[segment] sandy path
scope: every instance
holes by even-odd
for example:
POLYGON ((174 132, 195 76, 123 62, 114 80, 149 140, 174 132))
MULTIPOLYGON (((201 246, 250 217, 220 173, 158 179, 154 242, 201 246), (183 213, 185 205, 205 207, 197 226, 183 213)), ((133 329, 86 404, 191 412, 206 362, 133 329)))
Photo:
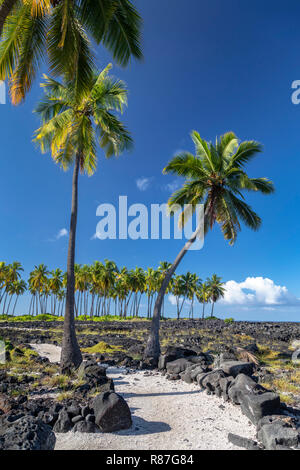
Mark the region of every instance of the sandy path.
POLYGON ((254 426, 250 425, 248 420, 240 411, 239 407, 224 402, 214 396, 208 396, 196 386, 187 384, 181 381, 173 382, 167 380, 159 374, 148 376, 139 371, 133 374, 124 375, 124 369, 108 368, 108 375, 114 379, 116 391, 125 398, 131 409, 133 417, 133 425, 131 429, 115 433, 85 434, 69 433, 56 435, 57 441, 55 449, 80 450, 119 450, 128 449, 154 450, 237 449, 227 441, 228 432, 232 432, 245 437, 254 438, 255 432, 254 426))
MULTIPOLYGON (((114 433, 106 433, 90 434, 76 433, 56 434, 56 450, 126 450, 138 449, 143 450, 189 450, 200 449, 205 450, 238 449, 226 440, 229 432, 235 433, 244 437, 255 438, 255 428, 241 412, 239 407, 213 396, 209 396, 195 385, 189 385, 182 381, 168 381, 159 373, 148 374, 143 371, 138 371, 128 374, 126 369, 109 367, 106 374, 114 379, 116 392, 121 394, 127 402, 132 412, 133 424, 131 429, 114 433)), ((41 356, 47 356, 52 363, 60 360, 60 348, 50 344, 30 344, 41 356)))

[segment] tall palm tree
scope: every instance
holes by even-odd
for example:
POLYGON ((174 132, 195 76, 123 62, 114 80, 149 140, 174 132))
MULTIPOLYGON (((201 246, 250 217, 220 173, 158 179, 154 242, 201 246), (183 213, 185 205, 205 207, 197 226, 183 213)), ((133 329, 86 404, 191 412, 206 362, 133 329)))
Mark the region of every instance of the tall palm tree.
POLYGON ((51 297, 51 314, 56 314, 57 298, 58 293, 61 291, 63 283, 63 274, 62 270, 58 269, 56 269, 51 272, 51 276, 49 280, 49 287, 51 291, 52 296, 51 297))
POLYGON ((180 308, 180 298, 182 297, 183 293, 182 276, 178 275, 173 278, 172 290, 172 294, 173 294, 176 300, 177 314, 177 320, 179 320, 181 312, 183 305, 183 300, 180 308))
POLYGON ((2 276, 4 280, 3 286, 4 284, 3 305, 3 309, 2 314, 4 314, 5 313, 6 305, 8 297, 12 291, 13 289, 13 284, 14 282, 19 280, 21 275, 21 271, 23 271, 22 264, 16 261, 12 263, 7 265, 2 265, 2 276))
POLYGON ((22 101, 29 90, 41 64, 48 62, 51 73, 55 76, 62 76, 67 80, 77 77, 73 85, 78 93, 86 90, 93 73, 93 64, 94 60, 91 43, 102 44, 108 49, 117 63, 123 66, 127 65, 131 57, 142 59, 142 54, 140 45, 141 37, 141 18, 130 0, 17 0, 4 0, 0 8, 0 35, 3 26, 2 39, 0 46, 0 80, 9 79, 12 103, 17 105, 22 101))
POLYGON ((196 291, 196 296, 199 303, 202 303, 202 319, 204 319, 205 315, 205 308, 206 304, 210 301, 210 297, 211 293, 208 284, 204 282, 205 283, 200 283, 196 291))
POLYGON ((67 265, 67 278, 66 305, 63 340, 61 358, 61 369, 68 373, 73 366, 78 367, 82 360, 81 354, 75 334, 74 311, 74 285, 75 281, 74 274, 75 246, 78 204, 78 179, 79 171, 92 175, 96 169, 97 158, 96 151, 98 143, 108 158, 130 148, 132 144, 132 140, 127 130, 113 112, 117 111, 122 112, 127 104, 127 91, 123 82, 112 78, 108 76, 110 65, 99 74, 94 74, 85 93, 78 96, 74 90, 74 85, 73 81, 62 84, 47 76, 43 85, 45 92, 45 98, 41 101, 36 110, 41 117, 42 125, 36 132, 35 140, 39 143, 42 152, 50 151, 53 159, 66 170, 74 164, 72 188, 72 202, 67 265))
POLYGON ((189 317, 192 317, 192 320, 194 317, 194 301, 198 285, 199 285, 199 281, 200 281, 198 277, 195 273, 188 273, 190 276, 187 294, 187 296, 191 304, 190 308, 189 317))
MULTIPOLYGON (((234 133, 230 132, 216 139, 215 144, 208 142, 201 138, 198 132, 193 131, 191 136, 195 146, 195 156, 188 152, 183 152, 175 156, 164 169, 164 173, 171 173, 185 178, 185 184, 171 196, 168 202, 169 207, 189 205, 187 210, 182 211, 179 220, 182 226, 191 214, 195 212, 198 204, 204 204, 204 233, 213 228, 216 222, 220 225, 225 239, 233 245, 241 228, 240 220, 253 230, 258 230, 261 224, 261 219, 244 200, 243 191, 253 191, 268 195, 274 191, 273 183, 265 178, 250 178, 245 171, 245 165, 262 150, 261 145, 254 141, 247 141, 240 143, 234 133)), ((171 279, 180 262, 196 239, 202 227, 197 227, 196 231, 180 252, 163 280, 155 305, 150 333, 145 351, 145 357, 149 357, 157 361, 160 353, 159 330, 161 308, 165 293, 171 279)))
POLYGON ((47 292, 48 276, 49 272, 47 268, 43 263, 39 265, 34 267, 34 270, 30 273, 29 278, 29 284, 31 292, 33 296, 33 309, 34 307, 34 299, 36 302, 36 314, 38 314, 38 310, 40 307, 41 313, 44 313, 44 305, 45 297, 43 297, 46 290, 47 292))
POLYGON ((210 294, 211 302, 212 302, 211 317, 213 317, 214 306, 215 304, 219 299, 224 297, 225 293, 224 283, 220 281, 222 278, 213 273, 212 277, 207 279, 207 283, 210 294))
POLYGON ((14 316, 17 303, 18 300, 20 295, 23 295, 27 288, 26 282, 23 280, 18 280, 14 282, 14 293, 16 296, 12 312, 12 316, 13 314, 14 316))

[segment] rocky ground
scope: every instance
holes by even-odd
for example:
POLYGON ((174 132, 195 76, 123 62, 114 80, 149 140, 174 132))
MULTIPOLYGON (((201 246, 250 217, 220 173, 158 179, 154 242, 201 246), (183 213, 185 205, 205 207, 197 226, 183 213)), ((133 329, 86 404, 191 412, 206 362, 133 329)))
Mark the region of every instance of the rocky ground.
POLYGON ((0 322, 0 334, 6 341, 7 362, 0 367, 0 443, 3 449, 13 446, 36 448, 57 448, 118 449, 142 448, 158 449, 230 449, 239 447, 254 448, 297 447, 299 430, 300 378, 299 364, 292 361, 292 354, 300 345, 300 324, 284 323, 257 323, 189 320, 177 322, 162 321, 161 339, 163 354, 160 360, 159 371, 151 371, 141 359, 149 327, 148 321, 120 322, 78 322, 76 326, 80 345, 86 361, 78 373, 71 377, 61 376, 58 365, 62 328, 62 322, 0 322), (33 442, 25 444, 22 438, 16 443, 16 436, 33 435, 33 442))

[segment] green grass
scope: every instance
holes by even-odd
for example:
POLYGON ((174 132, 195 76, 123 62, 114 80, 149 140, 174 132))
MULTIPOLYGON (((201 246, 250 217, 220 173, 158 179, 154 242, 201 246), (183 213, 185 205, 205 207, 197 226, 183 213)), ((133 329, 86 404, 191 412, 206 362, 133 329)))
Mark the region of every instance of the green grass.
MULTIPOLYGON (((15 316, 9 315, 0 315, 0 321, 7 322, 27 322, 36 321, 64 321, 64 317, 48 314, 41 314, 36 316, 32 315, 19 315, 15 316)), ((103 316, 99 317, 92 317, 81 315, 77 317, 76 316, 75 320, 82 321, 100 322, 117 321, 144 321, 146 322, 150 320, 144 317, 134 317, 128 316, 125 318, 120 316, 108 315, 103 316)))
POLYGON ((63 321, 64 319, 65 318, 49 314, 41 314, 36 316, 32 315, 19 315, 15 316, 9 315, 0 315, 0 321, 11 322, 18 322, 45 321, 63 321))
POLYGON ((103 341, 102 341, 91 347, 85 348, 82 349, 83 352, 90 353, 90 354, 97 353, 103 354, 105 353, 110 354, 119 351, 125 352, 123 348, 121 346, 109 345, 103 341))

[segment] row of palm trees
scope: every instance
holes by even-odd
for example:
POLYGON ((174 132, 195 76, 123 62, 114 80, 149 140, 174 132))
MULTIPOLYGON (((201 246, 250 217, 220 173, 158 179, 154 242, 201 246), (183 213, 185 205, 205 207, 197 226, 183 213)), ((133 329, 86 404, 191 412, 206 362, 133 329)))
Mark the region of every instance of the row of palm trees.
MULTIPOLYGON (((119 269, 114 261, 106 260, 102 263, 96 260, 92 265, 75 265, 75 317, 84 316, 96 317, 108 315, 118 315, 122 317, 138 317, 140 313, 141 299, 144 294, 147 298, 147 318, 151 318, 152 307, 166 272, 171 264, 162 261, 157 269, 149 268, 146 271, 138 267, 129 271, 126 267, 119 269)), ((34 315, 50 313, 54 315, 63 316, 65 303, 67 278, 67 274, 58 268, 50 272, 44 264, 40 264, 30 273, 28 281, 28 289, 31 294, 30 304, 28 314, 34 315)), ((202 311, 202 318, 204 318, 206 305, 211 302, 212 306, 211 313, 212 317, 215 302, 224 296, 225 291, 221 278, 214 274, 211 278, 207 278, 206 282, 202 282, 196 274, 188 272, 186 274, 178 275, 173 278, 168 287, 168 293, 173 295, 176 300, 177 312, 177 318, 179 319, 185 304, 189 304, 189 317, 194 319, 194 302, 196 298, 203 306, 202 311)), ((0 306, 3 315, 14 314, 18 298, 27 290, 27 283, 20 278, 23 269, 20 263, 16 262, 7 265, 1 261, 0 266, 0 306)))

